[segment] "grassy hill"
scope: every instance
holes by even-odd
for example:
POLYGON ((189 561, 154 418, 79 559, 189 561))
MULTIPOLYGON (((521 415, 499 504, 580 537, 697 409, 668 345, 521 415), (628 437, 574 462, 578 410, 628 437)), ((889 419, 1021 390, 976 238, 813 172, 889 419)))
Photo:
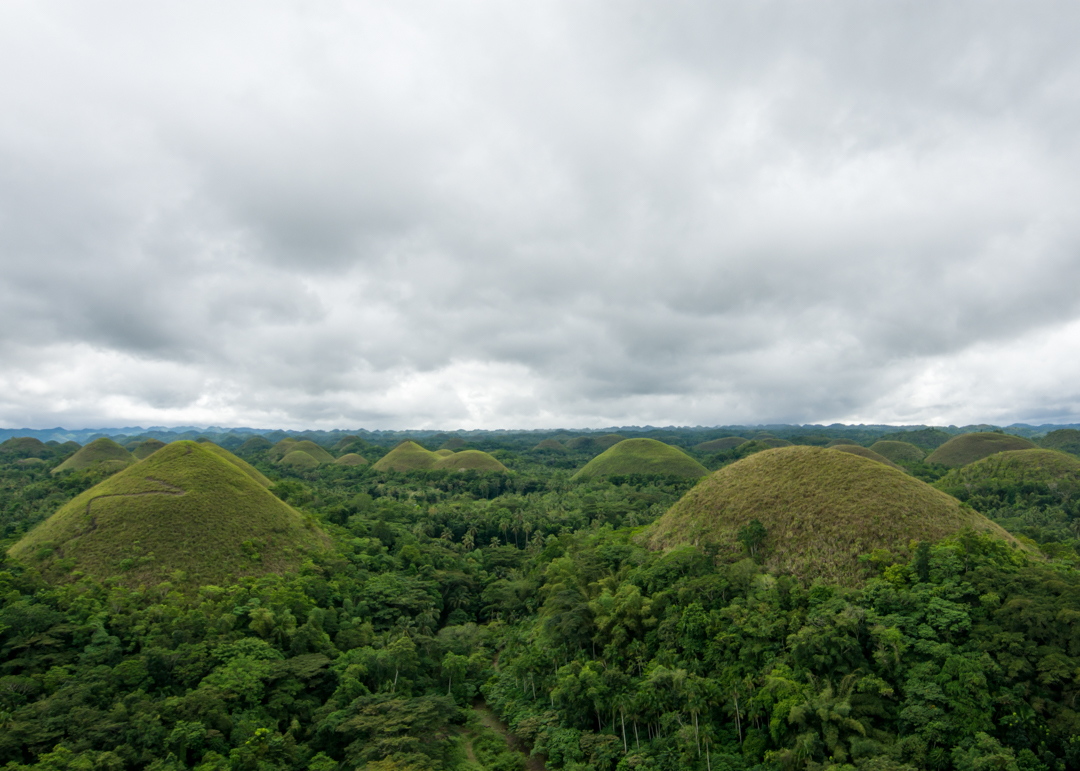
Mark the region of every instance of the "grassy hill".
POLYGON ((913 541, 935 541, 971 527, 1012 540, 1002 529, 948 495, 900 471, 853 454, 815 447, 799 446, 759 452, 709 475, 659 519, 648 538, 653 548, 669 548, 683 544, 714 543, 726 557, 734 559, 744 552, 736 534, 755 519, 764 525, 766 536, 761 546, 761 558, 770 571, 793 574, 807 581, 818 577, 850 584, 860 580, 858 556, 882 548, 899 555, 907 553, 913 541))
POLYGON ((276 462, 280 465, 301 469, 312 469, 316 468, 320 465, 319 461, 306 452, 300 451, 291 451, 276 462))
POLYGON ((576 437, 565 442, 565 447, 570 450, 577 451, 603 451, 624 440, 626 438, 617 434, 608 434, 599 436, 593 435, 586 435, 576 437))
POLYGON ((1080 430, 1074 429, 1058 429, 1047 434, 1039 440, 1038 445, 1046 449, 1070 453, 1076 455, 1080 455, 1080 430))
POLYGON ((887 441, 900 441, 912 444, 928 452, 933 451, 951 439, 952 435, 938 429, 929 428, 910 431, 903 431, 884 434, 881 439, 887 441))
POLYGON ((450 437, 441 444, 438 449, 441 450, 448 450, 455 451, 465 446, 466 442, 459 437, 450 437))
POLYGON ((114 441, 108 438, 102 437, 86 445, 65 461, 52 470, 53 474, 69 470, 85 470, 90 469, 110 471, 117 471, 130 465, 136 461, 133 455, 114 441))
POLYGON ((368 461, 362 456, 355 453, 349 453, 340 457, 334 461, 335 465, 350 467, 354 467, 367 465, 368 461))
POLYGON ((270 450, 274 445, 264 437, 260 436, 254 436, 243 442, 235 451, 241 455, 247 455, 261 451, 270 450))
POLYGON ((965 434, 954 437, 939 447, 925 459, 927 463, 935 463, 950 467, 964 466, 996 453, 1015 450, 1033 449, 1037 446, 1028 440, 1016 436, 991 432, 965 434))
POLYGON ((154 584, 167 579, 190 586, 227 583, 236 577, 297 569, 309 550, 320 548, 328 542, 321 529, 267 491, 239 467, 208 446, 187 440, 173 443, 79 495, 30 532, 10 550, 12 556, 39 567, 47 577, 58 581, 73 580, 78 570, 100 579, 117 575, 124 585, 154 584), (178 569, 185 575, 171 578, 178 569))
POLYGON ((1076 501, 1080 495, 1080 459, 1058 451, 1039 449, 1000 452, 960 468, 955 468, 935 483, 935 487, 962 500, 988 496, 1007 502, 1014 502, 1017 496, 1031 493, 1047 495, 1066 501, 1076 501))
POLYGON ((154 438, 138 443, 131 449, 132 454, 136 459, 140 460, 144 459, 166 445, 167 444, 154 438))
POLYGON ((761 442, 770 448, 776 448, 792 446, 794 445, 791 441, 773 437, 759 438, 755 437, 755 441, 761 442))
POLYGON ((857 445, 848 445, 837 445, 829 449, 840 452, 857 455, 886 465, 898 470, 903 471, 901 467, 885 457, 870 449, 857 445))
POLYGON ((246 474, 259 485, 265 488, 269 488, 272 484, 270 480, 253 466, 225 449, 213 443, 204 443, 200 445, 226 461, 234 465, 246 474))
POLYGON ((857 442, 850 439, 837 438, 829 441, 825 446, 831 448, 844 445, 855 446, 862 446, 857 442))
POLYGON ((288 445, 289 450, 289 454, 296 452, 303 452, 309 455, 319 463, 333 463, 334 457, 326 449, 309 440, 301 440, 288 445))
POLYGON ((476 450, 464 450, 439 459, 431 468, 435 470, 451 470, 455 471, 468 470, 509 472, 505 466, 499 461, 488 453, 476 450))
POLYGON ((693 449, 702 453, 712 453, 730 450, 749 441, 743 437, 733 436, 716 439, 697 444, 693 449))
POLYGON ((454 450, 448 449, 440 449, 435 451, 435 454, 441 458, 444 458, 455 454, 454 450))
POLYGON ((702 477, 709 472, 695 460, 680 450, 653 439, 640 438, 624 440, 606 450, 573 475, 572 479, 632 474, 671 475, 693 478, 702 477))
POLYGON ((46 458, 54 454, 50 447, 35 437, 14 437, 0 443, 0 458, 18 459, 23 458, 46 458))
POLYGON ((404 472, 431 468, 441 459, 438 455, 409 440, 405 440, 376 462, 372 467, 375 471, 399 471, 404 472))
POLYGON ((332 449, 336 452, 339 452, 353 445, 361 445, 366 444, 359 436, 351 435, 345 435, 339 439, 339 441, 334 444, 332 449))
POLYGON ((535 450, 552 452, 560 454, 564 454, 568 451, 566 447, 557 440, 549 438, 541 441, 533 449, 535 450))
POLYGON ((882 456, 896 463, 917 462, 924 458, 926 453, 920 448, 910 443, 892 440, 881 440, 871 445, 870 449, 882 456))
POLYGON ((294 445, 300 441, 290 436, 279 441, 272 446, 267 453, 267 458, 273 462, 278 461, 294 449, 294 445))

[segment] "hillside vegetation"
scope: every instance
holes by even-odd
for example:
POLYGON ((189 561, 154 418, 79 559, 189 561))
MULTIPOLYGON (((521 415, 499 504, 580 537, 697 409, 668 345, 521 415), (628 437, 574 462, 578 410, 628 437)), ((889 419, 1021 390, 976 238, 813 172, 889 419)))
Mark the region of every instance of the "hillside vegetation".
POLYGON ((852 584, 861 578, 858 557, 880 548, 896 554, 906 554, 913 542, 939 540, 968 528, 989 531, 1009 541, 1011 536, 975 511, 963 508, 956 499, 889 466, 848 453, 813 447, 799 446, 759 452, 712 474, 690 491, 658 521, 648 538, 651 547, 666 549, 685 544, 711 544, 730 560, 745 551, 737 536, 756 519, 765 527, 759 546, 764 565, 772 572, 793 574, 807 581, 817 578, 852 584))
POLYGON ((955 468, 935 483, 935 487, 973 505, 980 510, 993 509, 1006 504, 1012 505, 1025 500, 1029 505, 1036 506, 1049 502, 1066 505, 1075 511, 1080 503, 1080 459, 1066 453, 1042 449, 1030 449, 998 453, 960 468, 955 468))
POLYGON ((534 450, 554 452, 561 454, 568 452, 567 448, 557 440, 551 438, 540 441, 535 447, 534 450))
POLYGON ((250 464, 216 444, 212 443, 204 443, 200 445, 205 449, 208 450, 216 455, 220 458, 232 464, 248 475, 251 479, 264 488, 269 488, 271 485, 271 481, 257 469, 250 464))
POLYGON ((571 478, 578 479, 616 475, 640 474, 655 475, 671 475, 692 478, 703 476, 708 473, 704 466, 680 450, 653 439, 626 439, 614 445, 592 460, 571 478))
POLYGON ((0 443, 0 457, 27 458, 44 458, 54 454, 45 443, 34 437, 13 437, 0 443))
POLYGON ((372 467, 375 471, 395 471, 404 472, 431 468, 442 458, 414 442, 407 440, 399 444, 388 453, 377 461, 372 467))
POLYGON ((829 441, 825 446, 831 448, 844 445, 855 446, 861 446, 859 443, 853 440, 844 438, 838 438, 829 441))
POLYGON ((79 571, 98 578, 118 575, 125 585, 155 584, 168 578, 192 586, 221 583, 232 577, 297 569, 306 552, 329 543, 315 525, 267 491, 238 466, 206 446, 188 440, 173 443, 79 495, 20 540, 10 551, 13 557, 32 563, 56 581, 74 580, 79 571))
POLYGON ((305 453, 311 457, 318 463, 333 463, 334 457, 328 451, 313 442, 309 440, 301 440, 288 445, 288 454, 299 452, 305 453))
POLYGON ((916 445, 906 442, 891 440, 881 440, 871 445, 870 449, 882 456, 896 463, 905 463, 922 461, 926 453, 916 445))
POLYGON ((86 445, 65 461, 53 469, 52 473, 56 474, 67 470, 91 470, 116 471, 131 465, 136 460, 132 454, 113 440, 103 437, 86 445))
POLYGON ((749 441, 743 437, 733 436, 716 439, 700 443, 694 446, 694 450, 704 453, 714 453, 733 449, 749 441))
POLYGON ((828 448, 837 451, 855 455, 865 458, 884 464, 898 470, 903 471, 901 467, 887 458, 868 448, 858 445, 841 444, 828 448))
POLYGON ((924 450, 931 452, 947 442, 953 437, 949 433, 936 429, 929 428, 910 431, 903 431, 886 434, 880 438, 885 441, 899 441, 912 444, 924 450))
POLYGON ((139 460, 144 459, 158 450, 166 446, 166 443, 156 439, 150 439, 137 443, 131 450, 132 455, 139 460))
POLYGON ((340 457, 334 461, 335 465, 350 467, 354 467, 367 465, 368 461, 361 455, 354 453, 349 453, 340 457))
POLYGON ((1080 430, 1074 429, 1060 429, 1048 433, 1038 441, 1038 445, 1046 449, 1055 450, 1076 455, 1080 455, 1080 430))
POLYGON ((957 467, 969 464, 996 453, 1015 450, 1033 449, 1037 446, 1023 437, 993 432, 981 432, 964 434, 954 437, 940 446, 924 460, 928 463, 943 465, 947 467, 957 467))
POLYGON ((468 470, 508 472, 505 466, 499 461, 488 453, 477 450, 464 450, 439 459, 431 468, 435 470, 446 470, 459 471, 468 470))

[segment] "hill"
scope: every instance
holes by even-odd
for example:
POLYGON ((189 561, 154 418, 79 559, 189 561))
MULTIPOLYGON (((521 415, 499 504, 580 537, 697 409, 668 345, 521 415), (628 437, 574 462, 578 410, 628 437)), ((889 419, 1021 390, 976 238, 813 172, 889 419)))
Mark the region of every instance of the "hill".
POLYGON ((712 453, 730 450, 748 441, 748 440, 742 437, 734 436, 724 437, 696 444, 693 449, 702 453, 712 453))
POLYGON ((1051 450, 1070 453, 1076 455, 1080 455, 1080 430, 1074 429, 1058 429, 1047 434, 1038 441, 1039 446, 1051 450))
POLYGON ((464 450, 439 459, 431 468, 435 470, 444 470, 461 471, 466 470, 489 471, 498 471, 508 473, 508 469, 499 461, 488 453, 476 450, 464 450))
POLYGON ((565 447, 570 450, 581 451, 602 451, 607 449, 624 440, 626 438, 617 434, 608 434, 599 436, 591 435, 578 436, 565 442, 565 447))
POLYGON ((835 451, 848 453, 879 462, 903 472, 902 468, 887 458, 872 450, 858 445, 841 444, 828 448, 835 451))
POLYGON ((844 445, 855 446, 862 446, 857 442, 850 439, 837 438, 829 441, 825 446, 831 448, 844 445))
POLYGON ((53 451, 45 443, 34 437, 12 437, 0 444, 0 458, 11 459, 37 458, 41 459, 54 455, 53 451))
POLYGON ((246 455, 256 452, 268 450, 272 448, 273 444, 263 436, 254 436, 243 442, 236 450, 237 454, 246 455))
POLYGON ((593 459, 575 474, 571 479, 633 474, 662 475, 672 475, 690 478, 698 478, 708 473, 707 469, 682 451, 653 439, 640 438, 621 441, 593 459))
POLYGON ((537 451, 544 451, 562 454, 567 453, 567 448, 557 440, 549 438, 538 443, 533 449, 537 451))
POLYGON ((335 465, 350 467, 354 467, 367 465, 368 461, 361 455, 354 453, 349 453, 340 457, 334 461, 335 465))
POLYGON ((900 471, 853 454, 809 446, 798 446, 759 452, 713 473, 689 492, 657 522, 648 538, 652 548, 669 548, 683 544, 713 543, 727 558, 736 558, 744 552, 736 536, 755 519, 766 528, 760 556, 769 571, 793 574, 808 581, 818 577, 849 584, 859 582, 859 555, 883 548, 895 554, 906 554, 913 541, 935 541, 971 527, 1012 540, 1001 528, 944 493, 900 471))
POLYGON ((318 461, 307 452, 299 451, 291 451, 277 461, 277 464, 296 468, 311 469, 316 468, 320 465, 318 461))
POLYGON ((962 467, 953 469, 935 483, 935 487, 963 501, 970 501, 979 509, 986 509, 1009 503, 1016 503, 1018 497, 1034 496, 1057 503, 1076 503, 1080 495, 1080 459, 1058 451, 1038 449, 1000 452, 962 467))
POLYGON ((920 448, 910 443, 892 440, 881 440, 871 445, 870 449, 882 456, 896 463, 915 462, 921 461, 925 456, 925 452, 920 448))
POLYGON ((140 460, 145 458, 152 454, 167 444, 157 439, 150 439, 145 441, 137 443, 131 450, 132 454, 135 458, 140 460))
POLYGON ((345 435, 339 439, 339 441, 334 444, 332 449, 337 452, 339 452, 353 445, 363 445, 367 443, 358 436, 352 435, 345 435))
POLYGON ((448 449, 440 449, 435 451, 435 455, 439 456, 440 458, 444 458, 455 454, 454 450, 448 449))
POLYGON ((455 451, 465 446, 465 441, 459 437, 450 437, 439 446, 438 450, 448 450, 455 451))
POLYGON ((440 459, 441 457, 410 440, 405 440, 376 462, 372 467, 375 471, 399 471, 404 472, 432 468, 440 459))
POLYGON ((295 452, 300 452, 305 453, 312 457, 318 463, 332 463, 335 457, 322 447, 309 440, 300 440, 286 445, 288 452, 285 454, 291 454, 295 452))
POLYGON ((760 438, 755 437, 754 441, 760 442, 770 448, 776 448, 792 446, 794 445, 791 441, 773 437, 760 438))
POLYGON ((949 467, 963 466, 999 452, 1015 450, 1033 449, 1037 446, 1028 440, 1016 436, 991 432, 965 434, 954 437, 939 447, 925 459, 927 463, 940 464, 949 467))
POLYGON ((236 576, 283 572, 297 568, 307 552, 329 543, 325 535, 310 521, 271 494, 238 467, 204 444, 179 440, 77 496, 10 549, 11 556, 40 567, 46 576, 59 581, 72 580, 77 570, 99 579, 117 575, 124 585, 155 584, 166 579, 192 586, 229 583, 236 576), (171 578, 176 570, 184 571, 183 579, 171 578))
POLYGON ((912 444, 928 452, 933 451, 951 439, 952 435, 938 429, 927 428, 918 430, 894 432, 883 435, 881 439, 887 441, 899 441, 912 444))
POLYGON ((234 465, 246 474, 259 485, 265 488, 269 488, 272 484, 270 480, 253 466, 238 457, 227 450, 213 443, 202 443, 201 446, 205 449, 209 450, 220 458, 234 465))
POLYGON ((86 470, 90 469, 110 471, 117 471, 136 462, 133 455, 114 441, 108 438, 102 437, 86 445, 65 461, 52 470, 53 474, 69 470, 86 470))

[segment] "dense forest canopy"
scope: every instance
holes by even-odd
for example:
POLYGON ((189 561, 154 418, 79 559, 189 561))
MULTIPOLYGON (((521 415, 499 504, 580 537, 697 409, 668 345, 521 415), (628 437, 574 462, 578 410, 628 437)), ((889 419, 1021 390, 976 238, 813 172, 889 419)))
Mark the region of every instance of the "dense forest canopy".
MULTIPOLYGON (((9 432, 0 451, 0 764, 9 769, 170 770, 373 769, 669 769, 1050 770, 1080 768, 1080 507, 1080 462, 1057 433, 1043 449, 1009 451, 953 470, 925 458, 956 435, 993 432, 996 427, 756 426, 699 429, 618 427, 592 432, 282 432, 243 430, 130 431, 107 434, 136 461, 64 464, 104 432, 9 432), (680 474, 630 473, 573 476, 624 439, 660 441, 708 472, 738 473, 740 462, 791 444, 825 448, 804 453, 899 481, 914 497, 951 496, 949 505, 1007 528, 1013 541, 968 528, 942 539, 867 545, 838 584, 785 572, 775 550, 802 548, 781 537, 773 507, 747 519, 724 549, 705 541, 651 542, 656 523, 702 481, 680 474), (26 540, 29 532, 77 498, 143 494, 128 478, 153 479, 152 460, 179 440, 200 440, 230 471, 165 480, 179 491, 231 481, 241 489, 268 490, 320 536, 299 567, 284 569, 268 555, 272 535, 239 543, 234 563, 215 558, 216 585, 191 581, 192 567, 144 582, 122 548, 84 570, 77 550, 58 555, 57 544, 26 540), (889 453, 894 467, 827 447, 840 438, 862 447, 897 441, 920 450, 889 453), (408 440, 423 466, 402 471, 378 462, 408 440), (440 461, 449 453, 484 453, 502 467, 493 471, 440 461), (293 452, 311 461, 282 463, 293 452)), ((1005 429, 1038 445, 1059 426, 1005 429)), ((859 528, 858 506, 845 499, 844 528, 859 528)), ((124 515, 123 499, 107 503, 124 515)))

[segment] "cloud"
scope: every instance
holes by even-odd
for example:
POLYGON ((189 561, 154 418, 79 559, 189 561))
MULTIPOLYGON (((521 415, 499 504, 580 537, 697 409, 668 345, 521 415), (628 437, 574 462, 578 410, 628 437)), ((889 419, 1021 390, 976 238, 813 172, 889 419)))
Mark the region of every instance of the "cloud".
POLYGON ((525 427, 640 423, 1080 421, 1080 396, 1069 385, 1080 309, 1080 227, 1076 219, 1080 66, 1064 12, 1002 4, 668 4, 387 4, 191 3, 173 6, 7 3, 0 16, 0 425, 203 423, 327 427, 525 427))

